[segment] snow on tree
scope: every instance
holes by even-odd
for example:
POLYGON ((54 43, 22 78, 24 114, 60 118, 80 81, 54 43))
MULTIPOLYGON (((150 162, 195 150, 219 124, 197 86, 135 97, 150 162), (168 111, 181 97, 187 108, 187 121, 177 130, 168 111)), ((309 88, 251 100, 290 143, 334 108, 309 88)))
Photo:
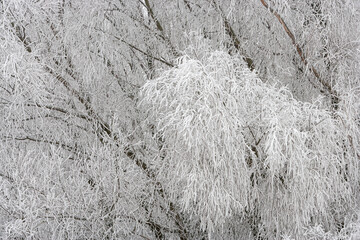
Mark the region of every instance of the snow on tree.
POLYGON ((262 220, 263 226, 270 238, 279 237, 284 233, 297 236, 309 225, 323 223, 326 218, 330 228, 335 229, 342 219, 335 219, 330 209, 342 209, 346 211, 352 208, 358 180, 358 151, 354 146, 354 139, 358 140, 358 134, 346 134, 348 126, 340 116, 326 109, 320 102, 306 103, 294 99, 288 89, 263 83, 256 74, 250 71, 240 56, 232 56, 222 51, 207 51, 196 55, 195 59, 188 56, 179 59, 179 66, 163 72, 158 79, 147 82, 143 87, 144 98, 149 114, 154 121, 159 133, 164 140, 164 157, 158 158, 159 175, 174 199, 178 199, 183 210, 200 218, 202 227, 212 233, 216 228, 223 227, 227 220, 237 216, 241 218, 256 217, 262 220))
POLYGON ((359 8, 357 0, 251 1, 185 0, 175 1, 153 0, 125 1, 99 0, 86 1, 80 0, 1 0, 0 5, 0 219, 0 238, 9 239, 262 239, 345 239, 359 235, 359 118, 360 114, 359 83, 359 8))

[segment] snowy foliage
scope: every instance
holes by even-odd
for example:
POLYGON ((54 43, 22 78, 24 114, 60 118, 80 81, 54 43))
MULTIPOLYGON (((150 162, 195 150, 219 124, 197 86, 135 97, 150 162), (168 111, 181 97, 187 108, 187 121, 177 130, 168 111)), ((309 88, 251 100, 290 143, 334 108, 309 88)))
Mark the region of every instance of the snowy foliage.
POLYGON ((302 233, 304 227, 329 219, 327 223, 329 228, 335 229, 338 220, 330 208, 346 211, 353 206, 354 186, 358 181, 358 150, 354 148, 353 138, 358 142, 358 134, 347 135, 345 123, 337 116, 323 108, 320 103, 305 103, 295 100, 286 88, 273 86, 262 82, 246 65, 239 56, 231 56, 221 51, 202 53, 200 59, 192 59, 189 55, 179 59, 179 65, 175 68, 163 72, 159 78, 147 82, 143 87, 144 102, 149 105, 148 110, 151 117, 155 121, 158 132, 165 141, 163 149, 166 153, 165 157, 159 159, 160 175, 175 198, 179 200, 183 209, 200 218, 203 227, 212 232, 215 228, 223 226, 227 219, 239 215, 243 217, 252 213, 258 213, 268 233, 275 231, 278 236, 283 233, 294 234, 302 233))
POLYGON ((359 41, 360 7, 357 0, 271 0, 195 0, 165 1, 161 0, 115 1, 111 0, 0 0, 0 239, 286 239, 359 239, 360 225, 359 217, 360 95, 360 60, 359 41))

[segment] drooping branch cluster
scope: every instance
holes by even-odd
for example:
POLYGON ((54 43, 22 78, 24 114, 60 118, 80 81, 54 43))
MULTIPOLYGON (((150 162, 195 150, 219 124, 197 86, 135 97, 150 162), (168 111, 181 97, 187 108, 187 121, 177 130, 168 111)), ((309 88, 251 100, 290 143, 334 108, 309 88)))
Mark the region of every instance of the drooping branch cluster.
POLYGON ((267 233, 276 228, 277 238, 279 233, 299 234, 307 224, 320 222, 329 216, 330 205, 342 202, 352 203, 353 190, 348 186, 357 182, 358 160, 351 143, 343 133, 344 125, 318 104, 303 103, 295 100, 286 88, 278 88, 264 83, 253 73, 247 67, 241 56, 232 57, 225 52, 209 52, 197 55, 202 57, 196 60, 186 56, 179 60, 179 66, 162 73, 160 77, 145 84, 142 91, 144 103, 159 132, 165 140, 167 156, 158 164, 163 166, 161 173, 175 198, 179 198, 183 209, 201 218, 202 227, 213 233, 228 220, 237 215, 244 217, 254 218, 254 214, 258 214, 267 233), (277 219, 276 224, 270 219, 277 219))

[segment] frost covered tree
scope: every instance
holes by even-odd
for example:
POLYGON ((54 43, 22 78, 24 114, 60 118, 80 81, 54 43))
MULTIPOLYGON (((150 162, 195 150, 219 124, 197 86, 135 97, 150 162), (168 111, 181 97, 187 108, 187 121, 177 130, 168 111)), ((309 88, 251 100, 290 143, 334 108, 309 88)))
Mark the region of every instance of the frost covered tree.
POLYGON ((76 0, 1 0, 0 5, 1 24, 0 138, 0 237, 6 239, 346 239, 359 237, 359 158, 360 154, 359 31, 359 5, 356 0, 311 0, 295 1, 291 0, 221 1, 216 0, 182 1, 147 0, 129 1, 95 0, 90 1, 76 0))
MULTIPOLYGON (((356 147, 358 140, 358 127, 341 114, 329 111, 318 101, 309 103, 296 100, 286 88, 273 86, 265 83, 246 67, 246 62, 238 57, 233 57, 223 52, 207 51, 200 59, 182 58, 177 68, 166 71, 158 78, 143 85, 144 101, 150 104, 148 111, 156 125, 161 138, 165 139, 163 145, 163 155, 159 159, 159 176, 165 182, 174 199, 178 199, 183 209, 192 215, 200 217, 201 225, 211 233, 228 222, 240 224, 247 218, 249 226, 255 227, 260 225, 269 237, 279 237, 283 234, 298 236, 306 225, 327 223, 329 228, 335 230, 345 221, 344 215, 333 214, 333 210, 347 212, 351 207, 358 180, 358 151, 356 147)), ((260 228, 255 231, 260 234, 260 228)))

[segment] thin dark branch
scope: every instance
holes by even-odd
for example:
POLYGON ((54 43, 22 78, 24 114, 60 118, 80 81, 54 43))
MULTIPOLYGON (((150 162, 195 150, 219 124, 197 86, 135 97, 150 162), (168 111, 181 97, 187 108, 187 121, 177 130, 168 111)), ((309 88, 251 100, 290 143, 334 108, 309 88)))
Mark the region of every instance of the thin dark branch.
POLYGON ((133 45, 120 38, 116 36, 112 36, 116 39, 122 42, 127 45, 131 48, 143 54, 144 55, 153 59, 161 62, 171 67, 172 67, 176 66, 174 65, 168 61, 165 60, 154 56, 148 53, 133 45))
POLYGON ((9 181, 10 183, 14 183, 15 181, 11 176, 7 175, 4 174, 0 172, 0 177, 1 177, 9 181))
POLYGON ((59 218, 66 219, 72 219, 80 221, 88 221, 88 219, 83 217, 74 216, 66 215, 61 215, 57 216, 42 216, 41 218, 51 219, 54 220, 59 218))
POLYGON ((13 137, 15 138, 6 137, 9 139, 13 139, 19 141, 27 141, 25 140, 41 143, 45 143, 61 147, 62 148, 65 150, 75 153, 79 153, 79 149, 76 148, 78 147, 73 147, 64 143, 58 142, 60 141, 48 140, 41 138, 38 139, 33 137, 26 136, 24 137, 13 137))
POLYGON ((37 103, 32 104, 28 103, 29 104, 25 104, 25 106, 31 106, 36 107, 49 109, 50 110, 59 112, 70 116, 74 116, 88 121, 92 121, 92 120, 89 116, 79 113, 69 112, 68 110, 58 107, 47 105, 45 105, 37 103))
POLYGON ((191 13, 192 11, 192 9, 189 2, 190 1, 184 0, 183 1, 185 5, 187 9, 188 8, 191 13))
MULTIPOLYGON (((167 61, 163 58, 156 57, 137 47, 130 43, 129 43, 123 39, 112 34, 106 32, 102 29, 94 28, 96 30, 100 31, 113 37, 117 40, 125 44, 132 49, 133 49, 148 57, 165 64, 171 67, 174 67, 174 65, 168 61, 167 61)), ((106 15, 105 16, 105 17, 108 21, 112 23, 114 27, 116 27, 114 22, 106 15)))
POLYGON ((163 27, 159 20, 155 15, 153 10, 150 4, 149 0, 144 0, 145 2, 145 7, 146 7, 149 14, 155 23, 155 24, 157 28, 161 33, 162 36, 166 43, 170 48, 173 54, 177 57, 181 56, 172 44, 170 40, 166 35, 163 27))
POLYGON ((240 41, 234 31, 230 23, 220 6, 217 5, 215 0, 213 0, 212 3, 217 10, 218 10, 220 15, 223 20, 224 25, 226 33, 230 38, 235 48, 242 54, 243 58, 243 59, 246 63, 249 69, 252 71, 255 69, 253 60, 250 57, 246 56, 245 51, 242 49, 241 48, 240 41))
POLYGON ((260 0, 264 7, 266 8, 276 17, 291 40, 293 45, 294 45, 299 56, 304 65, 309 67, 311 71, 322 86, 322 87, 326 89, 328 93, 334 97, 338 100, 338 93, 334 90, 330 84, 323 79, 322 79, 320 75, 313 65, 309 64, 303 51, 299 44, 297 43, 294 35, 287 25, 284 20, 279 13, 268 5, 265 1, 266 0, 260 0))

